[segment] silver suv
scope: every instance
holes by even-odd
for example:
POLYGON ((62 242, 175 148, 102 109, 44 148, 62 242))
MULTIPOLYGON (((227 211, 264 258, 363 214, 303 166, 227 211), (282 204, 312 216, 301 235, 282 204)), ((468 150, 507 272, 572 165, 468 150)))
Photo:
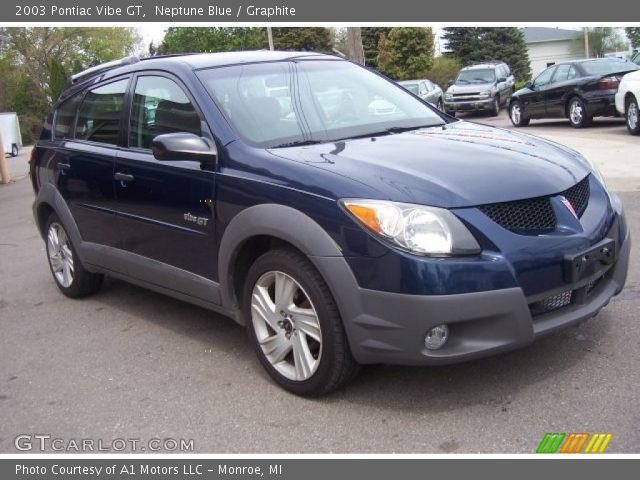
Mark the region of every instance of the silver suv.
POLYGON ((450 115, 455 116, 457 112, 480 111, 488 111, 492 116, 497 116, 502 105, 507 106, 510 98, 515 89, 515 80, 506 62, 485 62, 466 67, 460 70, 455 81, 451 83, 444 96, 444 110, 450 115))

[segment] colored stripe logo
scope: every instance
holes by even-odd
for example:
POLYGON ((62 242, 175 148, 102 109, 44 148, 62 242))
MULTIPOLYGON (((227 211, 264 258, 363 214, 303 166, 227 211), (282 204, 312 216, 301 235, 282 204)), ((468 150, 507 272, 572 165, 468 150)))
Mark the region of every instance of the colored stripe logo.
POLYGON ((545 453, 549 454, 556 453, 589 453, 593 454, 604 453, 612 437, 612 433, 546 433, 538 447, 535 453, 545 453))

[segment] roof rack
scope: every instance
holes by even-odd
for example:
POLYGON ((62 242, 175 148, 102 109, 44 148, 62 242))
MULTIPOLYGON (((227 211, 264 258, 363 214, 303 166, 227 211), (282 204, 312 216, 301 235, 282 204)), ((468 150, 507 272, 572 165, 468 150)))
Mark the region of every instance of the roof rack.
POLYGON ((121 59, 108 62, 91 67, 81 72, 75 74, 70 77, 71 84, 77 83, 79 81, 83 79, 97 74, 117 67, 122 66, 133 64, 138 62, 141 60, 136 56, 130 56, 121 59))

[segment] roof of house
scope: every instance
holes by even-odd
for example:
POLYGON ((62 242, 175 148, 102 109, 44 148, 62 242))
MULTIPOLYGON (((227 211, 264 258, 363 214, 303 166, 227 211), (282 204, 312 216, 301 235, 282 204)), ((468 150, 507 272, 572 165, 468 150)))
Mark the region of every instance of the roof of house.
POLYGON ((555 28, 541 27, 524 27, 522 30, 527 44, 531 43, 535 43, 557 41, 573 40, 581 35, 581 31, 555 28))

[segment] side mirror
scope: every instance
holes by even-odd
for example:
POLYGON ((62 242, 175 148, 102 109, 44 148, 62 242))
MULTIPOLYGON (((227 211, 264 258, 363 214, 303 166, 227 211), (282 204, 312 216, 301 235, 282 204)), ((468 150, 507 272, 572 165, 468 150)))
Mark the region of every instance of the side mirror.
POLYGON ((534 90, 534 85, 531 81, 527 81, 524 85, 524 88, 531 90, 534 90))
POLYGON ((501 77, 499 78, 498 79, 498 83, 502 83, 507 81, 507 78, 505 77, 501 77))
POLYGON ((217 150, 215 144, 208 140, 191 133, 181 132, 158 135, 151 141, 151 149, 155 159, 162 161, 197 161, 203 164, 208 164, 215 163, 217 156, 217 150))
POLYGON ((454 83, 454 81, 453 80, 449 80, 447 83, 447 87, 451 87, 454 83))

